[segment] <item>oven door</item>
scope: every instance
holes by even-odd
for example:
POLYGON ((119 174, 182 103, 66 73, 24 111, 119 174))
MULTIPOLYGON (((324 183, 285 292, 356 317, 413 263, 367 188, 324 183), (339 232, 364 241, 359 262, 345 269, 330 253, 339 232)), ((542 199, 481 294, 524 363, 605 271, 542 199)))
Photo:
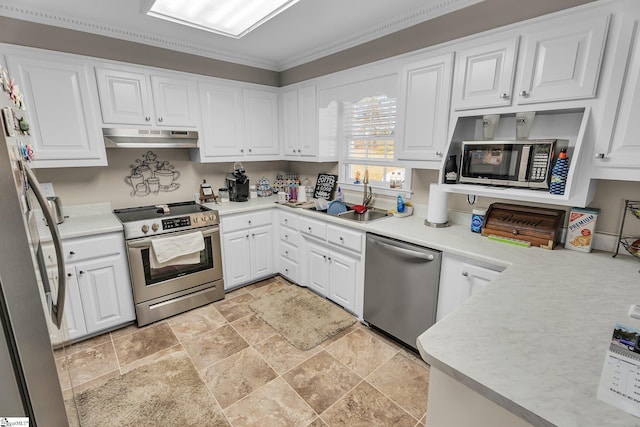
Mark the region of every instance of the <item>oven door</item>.
MULTIPOLYGON (((137 304, 185 290, 222 279, 223 275, 220 244, 219 225, 198 229, 204 235, 205 248, 200 253, 200 261, 196 264, 170 265, 155 269, 151 267, 150 257, 151 251, 151 240, 156 239, 162 239, 163 235, 130 240, 127 244, 130 271, 135 303, 137 304)), ((190 231, 171 233, 170 237, 191 233, 197 230, 189 230, 190 231)))

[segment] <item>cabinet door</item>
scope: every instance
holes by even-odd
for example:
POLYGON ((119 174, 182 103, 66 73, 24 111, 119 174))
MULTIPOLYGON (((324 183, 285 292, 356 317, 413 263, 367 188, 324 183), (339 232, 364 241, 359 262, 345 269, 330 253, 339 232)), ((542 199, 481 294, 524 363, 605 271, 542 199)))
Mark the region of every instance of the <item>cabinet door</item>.
POLYGON ((518 37, 515 38, 464 50, 457 53, 455 79, 455 84, 453 90, 453 109, 460 110, 489 107, 508 106, 511 102, 518 37))
POLYGON ((401 134, 399 144, 397 158, 403 160, 441 160, 444 148, 447 142, 447 127, 449 112, 453 54, 448 54, 404 66, 402 70, 402 88, 398 114, 400 118, 400 125, 397 132, 401 134))
POLYGON ((329 266, 328 261, 329 255, 329 251, 323 247, 309 241, 306 246, 307 247, 306 258, 307 271, 303 273, 307 275, 306 283, 311 288, 322 295, 326 296, 329 295, 329 266))
MULTIPOLYGON (((74 268, 66 268, 67 280, 67 293, 65 299, 64 316, 69 333, 69 338, 73 340, 84 336, 88 333, 84 315, 83 305, 80 293, 76 272, 74 268)), ((51 327, 55 329, 55 325, 51 327)))
POLYGON ((304 157, 317 157, 319 152, 318 127, 318 111, 316 91, 316 86, 307 86, 298 90, 298 103, 299 137, 299 142, 298 146, 300 155, 304 157))
POLYGON ((224 273, 225 289, 240 285, 249 282, 252 277, 250 234, 249 229, 228 233, 224 233, 222 237, 224 265, 224 273))
POLYGON ((251 250, 252 278, 253 279, 266 276, 272 274, 274 270, 273 265, 273 234, 271 226, 272 225, 250 228, 251 250))
POLYGON ((107 69, 96 68, 96 73, 98 84, 103 123, 111 124, 153 125, 155 121, 149 85, 146 74, 107 69))
POLYGON ((281 133, 283 151, 284 157, 298 157, 300 153, 299 143, 298 94, 298 90, 291 90, 281 94, 280 99, 281 133))
POLYGON ((126 264, 121 257, 110 257, 76 264, 76 273, 84 310, 85 321, 87 326, 87 332, 91 333, 122 324, 135 319, 134 307, 126 264))
POLYGON ((472 264, 470 260, 444 253, 442 258, 436 320, 439 321, 482 287, 499 275, 503 268, 496 266, 489 268, 472 264))
POLYGON ((537 32, 525 35, 523 39, 523 58, 520 72, 519 85, 516 90, 519 104, 587 98, 595 97, 601 61, 603 55, 609 20, 608 15, 589 20, 580 20, 569 25, 553 26, 537 32))
POLYGON ((34 167, 103 166, 107 164, 103 138, 97 108, 97 98, 93 73, 90 67, 80 62, 75 62, 65 57, 43 54, 37 59, 19 55, 7 55, 8 69, 22 88, 26 97, 25 102, 28 108, 26 114, 36 155, 34 167))
POLYGON ((200 150, 204 152, 204 158, 211 158, 241 155, 244 148, 242 109, 242 92, 240 88, 233 86, 206 84, 199 84, 202 120, 202 127, 203 133, 200 143, 200 150))
POLYGON ((355 311, 355 300, 357 273, 357 266, 359 261, 351 257, 335 252, 331 252, 329 257, 330 275, 329 281, 330 285, 329 293, 328 297, 345 308, 353 312, 355 311))
POLYGON ((615 119, 596 141, 594 165, 608 169, 607 173, 613 173, 612 179, 638 180, 638 170, 640 166, 640 121, 640 70, 640 10, 632 17, 625 17, 624 34, 627 41, 627 49, 616 53, 616 62, 620 68, 626 65, 626 70, 622 84, 621 90, 607 94, 607 103, 605 107, 612 110, 617 108, 615 119), (617 174, 622 174, 620 179, 617 174), (624 63, 628 57, 628 63, 624 63))
POLYGON ((155 76, 151 76, 151 82, 156 120, 156 124, 162 126, 197 127, 197 96, 196 87, 194 82, 182 79, 155 76))
POLYGON ((277 155, 279 152, 278 129, 278 108, 277 95, 275 92, 260 90, 246 89, 243 91, 244 101, 245 125, 245 146, 244 153, 247 155, 277 155))

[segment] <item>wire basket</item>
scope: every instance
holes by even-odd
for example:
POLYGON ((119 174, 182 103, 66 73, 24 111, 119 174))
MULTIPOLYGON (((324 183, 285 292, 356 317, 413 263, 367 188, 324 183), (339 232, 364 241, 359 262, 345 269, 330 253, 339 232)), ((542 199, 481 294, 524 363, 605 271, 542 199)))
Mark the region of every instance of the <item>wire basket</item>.
POLYGON ((625 237, 620 239, 620 242, 627 251, 632 255, 640 258, 640 237, 625 237))

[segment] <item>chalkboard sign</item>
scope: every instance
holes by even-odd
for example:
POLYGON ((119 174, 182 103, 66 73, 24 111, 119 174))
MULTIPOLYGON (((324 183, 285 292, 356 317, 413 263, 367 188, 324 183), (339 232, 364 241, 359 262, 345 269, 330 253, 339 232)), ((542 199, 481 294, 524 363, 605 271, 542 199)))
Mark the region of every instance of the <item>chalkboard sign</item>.
POLYGON ((312 198, 319 199, 333 200, 334 194, 337 184, 338 176, 330 174, 323 174, 319 174, 317 179, 314 193, 312 198))

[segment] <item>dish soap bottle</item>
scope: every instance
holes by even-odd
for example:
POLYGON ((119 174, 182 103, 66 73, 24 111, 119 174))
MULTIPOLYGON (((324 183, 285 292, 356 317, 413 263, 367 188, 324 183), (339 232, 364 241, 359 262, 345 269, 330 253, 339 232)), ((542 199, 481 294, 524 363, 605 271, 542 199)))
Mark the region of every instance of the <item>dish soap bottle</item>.
POLYGON ((445 166, 445 175, 444 184, 456 184, 458 177, 458 170, 456 158, 456 155, 450 155, 445 166))
POLYGON ((569 167, 569 159, 566 152, 566 149, 563 148, 559 154, 556 163, 553 168, 550 181, 550 194, 563 195, 565 191, 566 184, 569 167))
POLYGON ((397 198, 397 212, 400 213, 404 213, 405 209, 405 203, 401 195, 398 195, 397 198))
POLYGON ((338 187, 337 194, 335 200, 342 202, 343 202, 343 195, 340 187, 338 187))

